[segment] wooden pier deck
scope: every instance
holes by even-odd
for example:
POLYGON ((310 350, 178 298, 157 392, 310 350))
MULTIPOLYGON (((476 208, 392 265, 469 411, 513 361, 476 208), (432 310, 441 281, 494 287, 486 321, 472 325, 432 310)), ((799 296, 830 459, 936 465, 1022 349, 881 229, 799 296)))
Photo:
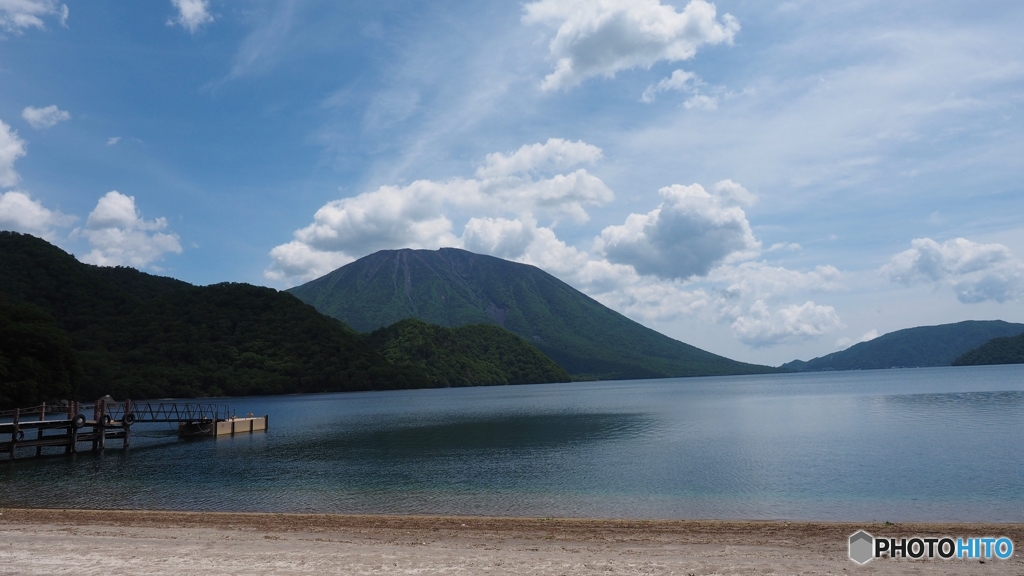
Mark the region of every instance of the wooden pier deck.
POLYGON ((65 454, 78 453, 80 444, 85 443, 94 451, 104 451, 108 446, 108 441, 120 441, 123 448, 130 448, 132 425, 139 423, 178 423, 179 436, 217 436, 268 430, 269 416, 254 417, 251 413, 242 418, 234 417, 227 406, 210 404, 178 403, 134 403, 130 400, 115 402, 108 397, 91 404, 68 402, 49 406, 45 404, 36 407, 0 412, 0 461, 12 461, 21 456, 43 456, 45 448, 62 448, 65 454), (91 410, 92 418, 86 416, 91 410))

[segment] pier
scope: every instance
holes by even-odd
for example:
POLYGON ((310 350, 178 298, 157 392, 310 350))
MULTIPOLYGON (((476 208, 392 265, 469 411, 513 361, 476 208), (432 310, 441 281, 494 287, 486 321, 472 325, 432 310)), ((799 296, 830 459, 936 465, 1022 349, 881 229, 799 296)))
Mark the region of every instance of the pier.
POLYGON ((270 417, 249 415, 240 418, 233 415, 229 407, 224 405, 193 403, 157 403, 124 401, 115 403, 109 396, 90 404, 69 401, 53 405, 44 404, 29 408, 0 411, 0 460, 12 461, 26 453, 42 457, 44 448, 63 448, 63 454, 79 453, 82 443, 96 453, 119 443, 122 448, 130 448, 132 426, 141 423, 162 423, 177 424, 180 437, 233 435, 267 430, 270 417))

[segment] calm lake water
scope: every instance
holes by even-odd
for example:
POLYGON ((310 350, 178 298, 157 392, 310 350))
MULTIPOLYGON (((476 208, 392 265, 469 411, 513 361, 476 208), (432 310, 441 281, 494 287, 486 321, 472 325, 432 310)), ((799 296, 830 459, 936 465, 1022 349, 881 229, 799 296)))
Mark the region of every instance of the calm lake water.
POLYGON ((230 399, 220 400, 240 413, 270 414, 268 433, 181 441, 167 425, 135 425, 131 450, 0 463, 0 506, 252 511, 662 518, 979 521, 1024 522, 1024 365, 607 382, 230 399))

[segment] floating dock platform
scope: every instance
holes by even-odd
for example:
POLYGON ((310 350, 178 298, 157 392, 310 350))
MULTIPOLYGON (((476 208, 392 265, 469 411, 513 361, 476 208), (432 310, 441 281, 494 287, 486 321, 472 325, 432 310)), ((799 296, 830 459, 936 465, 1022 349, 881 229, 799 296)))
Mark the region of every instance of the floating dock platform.
POLYGON ((178 424, 179 436, 185 437, 202 436, 216 436, 231 435, 261 431, 267 431, 269 417, 266 415, 258 417, 250 415, 243 417, 234 417, 214 422, 183 422, 178 424))

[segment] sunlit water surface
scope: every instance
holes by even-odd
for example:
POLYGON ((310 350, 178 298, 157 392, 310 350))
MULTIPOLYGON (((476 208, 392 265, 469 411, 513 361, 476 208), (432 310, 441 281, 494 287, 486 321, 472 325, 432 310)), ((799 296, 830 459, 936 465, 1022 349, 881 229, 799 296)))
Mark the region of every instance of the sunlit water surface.
POLYGON ((1024 522, 1024 365, 608 382, 226 399, 238 413, 270 414, 269 432, 181 441, 167 425, 135 425, 131 449, 0 463, 0 506, 250 511, 661 518, 982 521, 1024 522))

